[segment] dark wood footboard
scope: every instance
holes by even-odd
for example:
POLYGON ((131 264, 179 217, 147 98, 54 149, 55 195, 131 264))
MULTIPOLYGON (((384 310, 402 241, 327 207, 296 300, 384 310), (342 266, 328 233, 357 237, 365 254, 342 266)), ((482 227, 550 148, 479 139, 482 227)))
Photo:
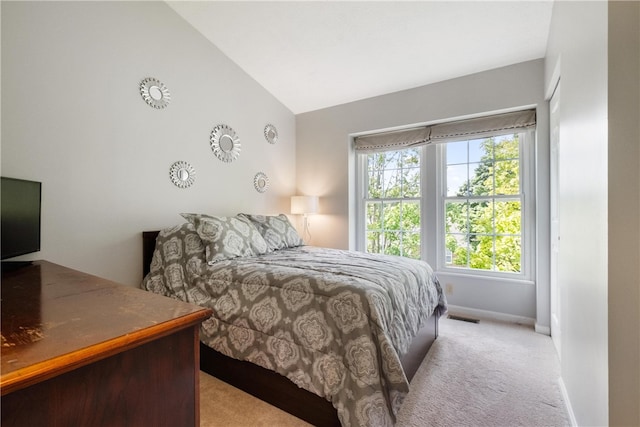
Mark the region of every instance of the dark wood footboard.
MULTIPOLYGON (((200 369, 214 376, 219 379, 316 426, 340 426, 336 410, 329 401, 299 387, 282 375, 249 362, 234 359, 224 355, 200 342, 200 369)), ((407 378, 411 381, 438 334, 438 319, 441 313, 437 311, 429 319, 428 323, 421 330, 413 341, 408 352, 401 359, 407 378)), ((143 274, 146 275, 149 271, 158 231, 143 232, 143 274)))
POLYGON ((406 376, 409 381, 411 381, 438 335, 438 322, 441 314, 436 308, 436 312, 432 314, 427 323, 418 333, 412 341, 411 345, 407 353, 400 358, 406 376))
MULTIPOLYGON (((306 390, 300 388, 282 375, 249 362, 237 360, 223 355, 200 342, 200 366, 202 370, 250 394, 318 427, 340 426, 336 410, 329 401, 306 390)), ((409 351, 401 359, 407 378, 411 380, 437 336, 437 329, 439 312, 430 317, 428 324, 424 327, 413 341, 409 351)))
POLYGON ((233 359, 214 350, 200 342, 200 366, 201 370, 221 380, 318 427, 340 426, 336 410, 329 401, 299 387, 282 375, 249 362, 233 359))

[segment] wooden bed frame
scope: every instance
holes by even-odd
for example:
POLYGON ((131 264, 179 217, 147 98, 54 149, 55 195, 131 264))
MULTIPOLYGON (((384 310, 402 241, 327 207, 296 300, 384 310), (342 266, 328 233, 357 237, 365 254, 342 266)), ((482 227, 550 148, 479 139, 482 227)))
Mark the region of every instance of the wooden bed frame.
MULTIPOLYGON (((200 342, 200 366, 201 370, 289 413, 316 426, 341 426, 336 411, 330 402, 321 397, 299 387, 282 375, 249 362, 234 359, 220 353, 200 342)), ((409 350, 401 359, 407 378, 411 380, 438 335, 438 319, 441 313, 437 311, 429 318, 428 324, 420 330, 418 335, 413 340, 409 350)), ((148 274, 155 246, 156 238, 160 231, 144 231, 143 236, 143 275, 148 274)))

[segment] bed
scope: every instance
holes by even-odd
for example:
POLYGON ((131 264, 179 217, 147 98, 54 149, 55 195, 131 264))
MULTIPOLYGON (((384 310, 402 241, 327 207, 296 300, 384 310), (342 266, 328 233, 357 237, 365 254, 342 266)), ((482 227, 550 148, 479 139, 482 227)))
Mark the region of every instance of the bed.
POLYGON ((284 215, 268 216, 239 214, 235 217, 183 214, 188 222, 159 231, 143 232, 144 289, 170 297, 211 308, 214 314, 202 324, 200 333, 202 370, 317 426, 375 426, 393 425, 412 378, 437 334, 437 318, 446 311, 446 301, 439 284, 428 264, 411 259, 305 246, 284 215))

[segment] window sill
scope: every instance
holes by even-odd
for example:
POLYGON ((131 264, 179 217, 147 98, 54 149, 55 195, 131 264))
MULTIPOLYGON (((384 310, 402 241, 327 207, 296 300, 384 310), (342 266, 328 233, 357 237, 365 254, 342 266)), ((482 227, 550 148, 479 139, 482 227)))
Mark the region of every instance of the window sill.
POLYGON ((480 280, 509 283, 520 285, 535 285, 535 281, 522 276, 487 272, 463 271, 454 270, 452 269, 443 268, 434 271, 437 276, 458 277, 475 280, 480 280))

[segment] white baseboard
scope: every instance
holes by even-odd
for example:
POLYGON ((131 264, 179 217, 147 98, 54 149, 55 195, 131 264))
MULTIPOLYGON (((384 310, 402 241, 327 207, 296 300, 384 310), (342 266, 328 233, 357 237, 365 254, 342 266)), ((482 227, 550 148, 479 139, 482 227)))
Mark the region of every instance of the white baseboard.
POLYGON ((551 336, 551 331, 550 326, 544 326, 540 325, 537 323, 535 323, 535 331, 538 333, 545 335, 551 336))
POLYGON ((459 306, 449 305, 448 310, 450 314, 456 314, 476 318, 481 318, 492 320, 496 320, 508 322, 533 326, 535 325, 535 319, 526 317, 513 315, 502 313, 459 306))
POLYGON ((569 416, 570 424, 573 427, 577 427, 578 425, 575 415, 572 409, 571 403, 562 377, 560 376, 558 380, 560 389, 568 416, 569 416))

